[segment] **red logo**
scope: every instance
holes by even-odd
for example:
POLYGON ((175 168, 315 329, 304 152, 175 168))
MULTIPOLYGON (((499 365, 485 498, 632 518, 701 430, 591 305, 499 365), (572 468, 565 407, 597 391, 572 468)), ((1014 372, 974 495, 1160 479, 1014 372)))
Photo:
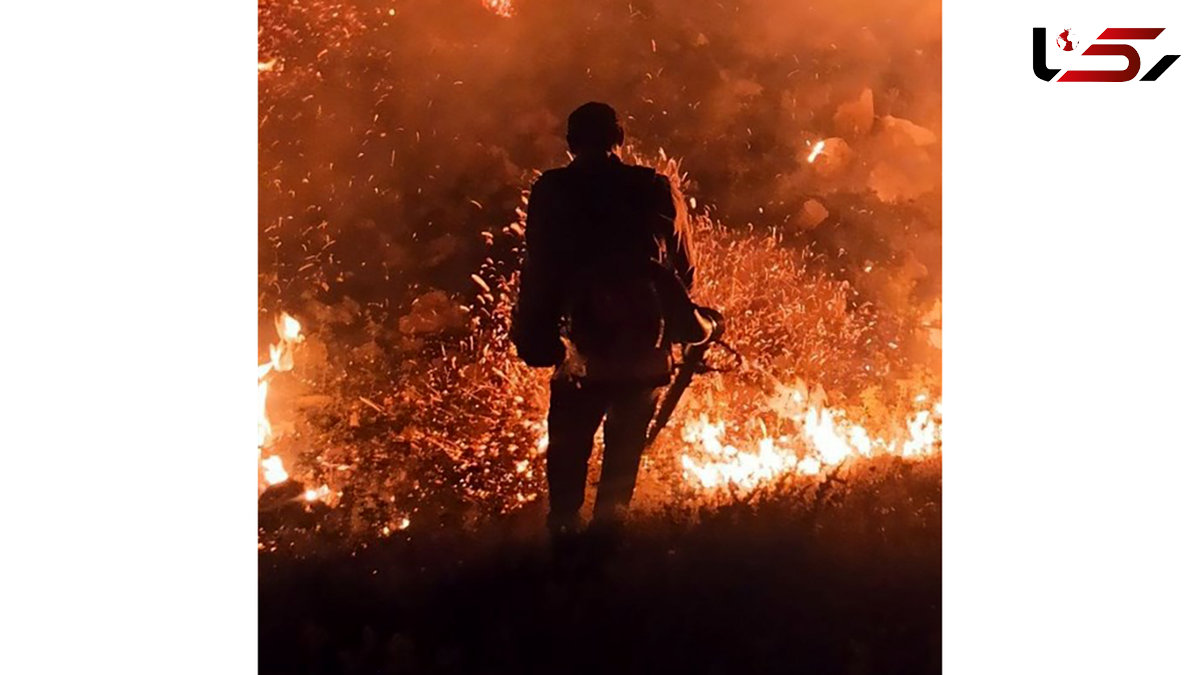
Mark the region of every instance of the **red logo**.
POLYGON ((1071 29, 1069 28, 1062 31, 1057 37, 1056 42, 1059 48, 1065 51, 1072 51, 1074 48, 1074 42, 1071 38, 1071 29))
MULTIPOLYGON (((1139 52, 1132 45, 1118 42, 1112 43, 1098 43, 1102 41, 1131 40, 1136 41, 1146 41, 1156 39, 1165 29, 1161 28, 1106 28, 1096 39, 1097 43, 1090 45, 1080 53, 1084 56, 1121 56, 1127 61, 1124 70, 1068 70, 1058 77, 1057 82, 1125 82, 1133 80, 1141 70, 1141 58, 1139 52)), ((1034 27, 1033 32, 1033 69, 1036 76, 1047 82, 1053 81, 1060 69, 1051 69, 1046 66, 1047 34, 1045 27, 1034 27)), ((1180 55, 1166 55, 1161 58, 1141 77, 1139 81, 1155 81, 1178 59, 1180 55)), ((1069 27, 1057 35, 1056 44, 1063 52, 1073 52, 1081 46, 1077 36, 1069 27)))

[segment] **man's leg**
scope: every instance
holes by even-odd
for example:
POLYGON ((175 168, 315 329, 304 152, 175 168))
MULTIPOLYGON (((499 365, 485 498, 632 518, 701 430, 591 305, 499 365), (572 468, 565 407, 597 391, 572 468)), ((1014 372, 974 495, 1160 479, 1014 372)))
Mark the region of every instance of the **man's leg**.
POLYGON ((552 381, 548 426, 547 473, 550 507, 548 523, 552 529, 575 526, 584 498, 588 460, 592 451, 594 435, 604 415, 607 402, 602 392, 587 386, 580 387, 569 381, 552 381))
POLYGON ((596 500, 595 520, 600 521, 617 519, 620 511, 628 505, 632 497, 642 454, 645 448, 646 434, 663 388, 640 387, 624 387, 614 390, 604 430, 605 447, 600 482, 596 500))

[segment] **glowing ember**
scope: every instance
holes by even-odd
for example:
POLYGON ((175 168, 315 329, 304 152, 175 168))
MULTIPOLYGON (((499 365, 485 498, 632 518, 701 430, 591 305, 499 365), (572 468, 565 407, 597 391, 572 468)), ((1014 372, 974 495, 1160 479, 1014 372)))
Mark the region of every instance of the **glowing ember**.
POLYGON ((305 499, 310 502, 319 500, 325 498, 330 494, 330 490, 327 485, 323 485, 316 489, 307 489, 305 492, 305 499))
POLYGON ((513 17, 515 13, 511 0, 481 0, 484 7, 498 16, 509 18, 513 17))
POLYGON ((825 141, 820 139, 813 147, 813 148, 807 157, 807 162, 811 164, 823 152, 825 145, 825 141))
POLYGON ((275 67, 278 60, 273 58, 267 61, 258 61, 258 71, 259 73, 272 71, 275 67))
POLYGON ((391 535, 395 531, 407 530, 411 524, 411 520, 406 516, 400 518, 399 522, 395 523, 396 526, 394 530, 390 525, 383 526, 381 530, 381 534, 386 537, 391 535))

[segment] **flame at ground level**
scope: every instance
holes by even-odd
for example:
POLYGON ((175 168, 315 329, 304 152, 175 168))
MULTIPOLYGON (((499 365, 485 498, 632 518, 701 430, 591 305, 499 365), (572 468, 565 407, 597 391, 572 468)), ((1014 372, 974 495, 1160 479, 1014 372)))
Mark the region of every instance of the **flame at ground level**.
POLYGON ((300 322, 285 312, 277 317, 275 325, 279 341, 269 346, 269 361, 258 365, 258 395, 259 399, 258 432, 258 443, 261 478, 260 484, 273 485, 286 481, 289 476, 283 465, 282 460, 277 454, 263 458, 263 451, 275 443, 275 434, 267 410, 267 399, 270 391, 269 380, 270 373, 290 371, 293 367, 293 350, 303 339, 300 322))
MULTIPOLYGON (((848 421, 843 411, 824 407, 819 390, 811 396, 804 384, 782 389, 770 403, 777 416, 794 428, 796 433, 773 436, 765 435, 754 443, 754 449, 742 449, 724 440, 727 425, 724 420, 711 421, 705 413, 684 425, 682 436, 687 448, 680 459, 685 480, 702 491, 727 489, 737 492, 745 492, 792 475, 815 475, 827 468, 839 465, 851 458, 891 455, 907 458, 927 457, 940 452, 941 436, 940 401, 909 415, 906 427, 896 438, 888 439, 871 436, 863 426, 848 421)), ((928 396, 920 395, 914 403, 919 405, 927 402, 928 396)))

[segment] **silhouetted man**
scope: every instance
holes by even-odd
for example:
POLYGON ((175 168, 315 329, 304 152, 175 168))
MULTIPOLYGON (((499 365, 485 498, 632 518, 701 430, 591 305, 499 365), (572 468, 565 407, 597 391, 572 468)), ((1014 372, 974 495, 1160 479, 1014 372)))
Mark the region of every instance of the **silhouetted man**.
POLYGON ((547 171, 534 183, 529 200, 526 235, 527 257, 522 271, 513 337, 522 358, 531 365, 557 368, 551 380, 547 469, 550 501, 549 526, 555 534, 574 532, 579 526, 589 460, 597 427, 604 421, 604 457, 592 524, 618 524, 631 499, 648 428, 663 386, 671 380, 670 340, 665 334, 671 285, 685 296, 694 279, 684 210, 676 207, 676 194, 667 178, 646 167, 624 164, 613 152, 625 139, 614 109, 596 101, 578 108, 568 118, 567 140, 573 159, 568 166, 547 171))

